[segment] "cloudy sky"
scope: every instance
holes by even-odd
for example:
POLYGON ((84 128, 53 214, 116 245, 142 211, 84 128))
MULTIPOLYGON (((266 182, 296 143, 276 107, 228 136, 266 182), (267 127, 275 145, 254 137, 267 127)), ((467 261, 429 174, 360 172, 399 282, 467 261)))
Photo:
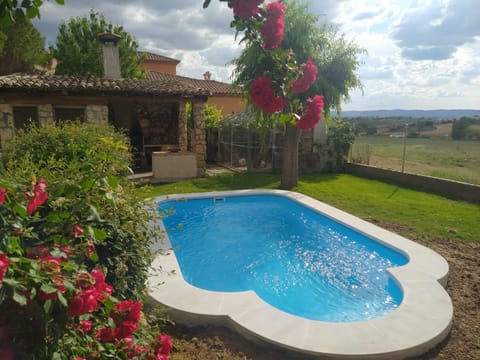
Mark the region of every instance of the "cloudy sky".
MULTIPOLYGON (((321 20, 336 25, 348 40, 367 50, 368 54, 362 57, 363 64, 358 71, 364 86, 364 91, 354 91, 351 95, 351 101, 343 105, 344 110, 403 109, 439 109, 480 108, 480 0, 316 0, 310 2, 310 11, 319 15, 321 20)), ((179 59, 177 74, 202 79, 202 74, 208 70, 213 74, 213 79, 228 82, 230 70, 224 65, 242 50, 234 40, 234 32, 228 27, 233 15, 224 3, 214 0, 206 11, 202 7, 203 0, 65 0, 65 6, 57 6, 54 1, 43 2, 41 19, 34 22, 49 44, 54 44, 59 23, 74 17, 86 15, 92 8, 102 14, 113 24, 120 24, 138 40, 140 49, 179 59)))

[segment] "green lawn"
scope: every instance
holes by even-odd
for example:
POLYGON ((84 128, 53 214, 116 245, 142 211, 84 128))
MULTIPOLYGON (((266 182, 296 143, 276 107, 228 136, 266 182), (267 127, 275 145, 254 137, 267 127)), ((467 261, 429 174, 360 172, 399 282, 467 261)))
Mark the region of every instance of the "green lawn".
MULTIPOLYGON (((435 138, 422 139, 408 138, 406 144, 406 151, 405 172, 416 173, 467 182, 476 184, 480 184, 480 141, 457 141, 449 139, 435 138)), ((353 145, 351 153, 352 157, 357 159, 361 158, 363 163, 388 169, 401 170, 402 164, 404 139, 392 138, 385 136, 372 136, 368 137, 358 137, 353 145)))
MULTIPOLYGON (((325 174, 313 174, 300 176, 299 186, 292 190, 305 194, 362 218, 393 230, 404 236, 420 241, 427 244, 439 238, 468 242, 475 242, 480 243, 480 206, 462 201, 455 201, 439 196, 412 190, 385 183, 344 174, 339 175, 325 174)), ((162 195, 197 192, 244 189, 251 188, 278 188, 280 181, 278 174, 264 173, 260 174, 226 174, 215 177, 139 188, 136 193, 143 198, 147 198, 162 195)))

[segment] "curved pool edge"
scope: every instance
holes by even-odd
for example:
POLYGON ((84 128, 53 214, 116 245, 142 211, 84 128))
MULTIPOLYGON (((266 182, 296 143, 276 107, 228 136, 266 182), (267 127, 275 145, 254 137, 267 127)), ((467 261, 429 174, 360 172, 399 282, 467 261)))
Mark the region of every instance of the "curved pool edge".
POLYGON ((171 309, 176 315, 185 319, 199 318, 200 322, 226 325, 242 333, 297 352, 329 358, 358 359, 402 359, 423 354, 441 342, 449 333, 453 316, 453 308, 450 298, 444 288, 448 278, 448 263, 437 253, 421 245, 302 194, 279 190, 241 190, 233 191, 187 194, 158 197, 156 202, 186 198, 218 197, 236 195, 274 194, 286 196, 298 202, 405 254, 410 259, 406 265, 388 270, 401 287, 404 295, 403 301, 396 310, 385 316, 367 321, 344 323, 334 323, 309 320, 285 313, 267 304, 252 291, 236 293, 226 293, 203 290, 189 284, 183 279, 174 251, 166 251, 167 255, 159 255, 152 265, 153 269, 161 268, 166 271, 152 271, 149 276, 149 285, 152 299, 171 309), (175 275, 170 275, 169 270, 175 270, 175 275))

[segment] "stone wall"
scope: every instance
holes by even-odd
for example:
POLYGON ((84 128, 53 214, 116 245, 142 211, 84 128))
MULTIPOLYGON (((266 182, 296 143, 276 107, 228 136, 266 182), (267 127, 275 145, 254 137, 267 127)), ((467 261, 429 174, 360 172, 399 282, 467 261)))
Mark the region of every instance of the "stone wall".
POLYGON ((14 135, 13 110, 11 105, 7 104, 0 104, 0 149, 4 148, 13 137, 14 135))
POLYGON ((480 204, 480 186, 444 179, 421 175, 401 172, 392 170, 378 168, 376 167, 358 164, 348 163, 346 166, 346 172, 355 175, 359 176, 387 182, 401 186, 417 189, 447 197, 457 200, 462 200, 480 204))
POLYGON ((90 123, 101 124, 108 124, 108 114, 109 116, 108 106, 104 105, 87 105, 85 111, 85 117, 86 121, 90 123))
POLYGON ((50 104, 41 104, 43 105, 38 105, 37 109, 38 111, 38 115, 39 125, 42 126, 54 121, 54 115, 53 106, 50 104))
POLYGON ((205 174, 206 168, 206 149, 207 151, 206 143, 205 120, 204 111, 205 107, 205 103, 194 102, 192 105, 192 120, 194 125, 192 141, 192 150, 196 153, 197 161, 197 176, 202 178, 205 174))
POLYGON ((187 122, 186 103, 184 102, 179 102, 178 125, 179 126, 178 133, 178 143, 180 150, 184 152, 187 151, 188 145, 188 127, 187 122))

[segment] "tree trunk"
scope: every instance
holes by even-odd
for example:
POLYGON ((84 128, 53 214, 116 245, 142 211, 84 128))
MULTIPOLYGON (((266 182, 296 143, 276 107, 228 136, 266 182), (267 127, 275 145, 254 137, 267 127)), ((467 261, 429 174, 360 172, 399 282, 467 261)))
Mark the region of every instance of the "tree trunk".
POLYGON ((298 159, 299 155, 298 153, 300 130, 294 125, 288 122, 287 121, 285 135, 283 145, 282 159, 281 176, 281 181, 280 188, 282 189, 289 190, 298 185, 298 159))

